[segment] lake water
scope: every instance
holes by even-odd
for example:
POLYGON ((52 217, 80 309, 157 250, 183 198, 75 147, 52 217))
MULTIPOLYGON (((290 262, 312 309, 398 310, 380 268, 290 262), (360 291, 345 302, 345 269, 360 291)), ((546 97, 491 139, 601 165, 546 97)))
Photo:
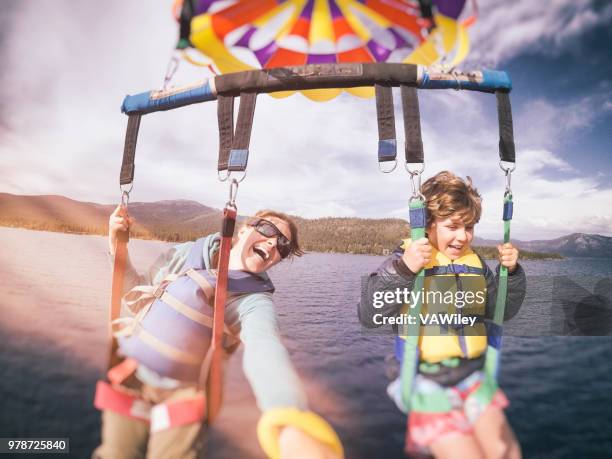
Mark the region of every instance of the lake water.
MULTIPOLYGON (((87 458, 99 440, 99 414, 92 406, 95 381, 103 375, 107 350, 106 325, 110 280, 105 238, 0 228, 0 292, 0 437, 70 437, 72 457, 87 458)), ((311 254, 276 267, 271 274, 277 289, 275 299, 286 344, 305 385, 312 408, 330 420, 343 440, 348 458, 401 459, 406 419, 386 397, 383 361, 392 348, 389 335, 362 330, 355 316, 361 277, 377 267, 384 257, 334 254, 311 254)), ((500 382, 511 401, 507 414, 527 458, 595 458, 612 456, 612 337, 507 336, 505 340, 500 382)), ((211 433, 209 458, 263 458, 256 441, 255 428, 259 413, 241 370, 241 353, 231 359, 227 373, 225 406, 211 433)), ((560 261, 528 261, 523 264, 530 277, 526 303, 514 323, 545 328, 550 321, 550 309, 555 307, 550 291, 551 275, 612 276, 612 260, 569 259, 560 261)), ((132 261, 142 271, 170 244, 135 240, 129 242, 132 261)))

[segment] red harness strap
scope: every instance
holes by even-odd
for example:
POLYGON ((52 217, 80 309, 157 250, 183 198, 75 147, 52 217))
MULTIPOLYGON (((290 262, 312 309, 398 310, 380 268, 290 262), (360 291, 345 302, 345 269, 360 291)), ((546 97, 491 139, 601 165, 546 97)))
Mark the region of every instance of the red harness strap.
POLYGON ((112 325, 114 320, 118 318, 120 314, 121 304, 121 299, 123 295, 123 286, 127 260, 127 244, 129 240, 129 231, 119 231, 117 234, 117 239, 115 247, 115 251, 112 282, 112 288, 109 321, 109 337, 111 344, 109 353, 108 368, 113 368, 121 361, 117 354, 118 346, 117 340, 113 335, 112 325))
POLYGON ((219 412, 222 400, 222 370, 224 349, 222 341, 223 337, 225 305, 227 297, 228 270, 229 258, 237 213, 235 208, 227 206, 224 209, 224 214, 219 255, 217 279, 215 293, 212 339, 210 354, 210 365, 208 373, 203 367, 208 404, 207 420, 210 424, 219 412))
POLYGON ((98 410, 109 410, 131 418, 140 420, 148 423, 150 418, 151 405, 143 400, 133 395, 129 394, 114 387, 106 381, 97 381, 94 405, 98 410))
POLYGON ((155 432, 183 425, 202 422, 206 415, 206 403, 204 394, 192 398, 176 400, 154 405, 122 390, 104 381, 98 381, 95 394, 94 406, 101 410, 109 410, 134 419, 149 423, 151 432, 155 432))
POLYGON ((205 396, 203 395, 194 398, 177 400, 162 404, 155 405, 151 410, 150 420, 151 424, 151 432, 156 432, 170 428, 189 424, 202 422, 206 415, 206 405, 205 396))
POLYGON ((129 377, 136 369, 139 363, 135 360, 130 358, 126 358, 122 362, 110 369, 107 373, 107 377, 111 384, 118 385, 129 377))

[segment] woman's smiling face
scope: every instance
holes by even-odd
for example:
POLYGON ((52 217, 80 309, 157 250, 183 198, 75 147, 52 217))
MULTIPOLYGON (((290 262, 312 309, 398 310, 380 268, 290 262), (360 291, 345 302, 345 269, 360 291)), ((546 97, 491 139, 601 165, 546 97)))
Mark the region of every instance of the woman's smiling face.
POLYGON ((431 244, 435 247, 442 253, 452 260, 454 260, 464 255, 470 249, 474 234, 474 226, 466 226, 460 217, 454 216, 443 218, 437 217, 428 230, 428 238, 431 244))
MULTIPOLYGON (((261 234, 253 226, 243 226, 238 232, 238 238, 231 250, 229 269, 249 271, 255 273, 260 273, 269 269, 282 260, 277 247, 278 240, 277 236, 267 237, 261 234)), ((273 224, 291 242, 291 231, 288 223, 283 220, 272 216, 264 218, 273 224)))

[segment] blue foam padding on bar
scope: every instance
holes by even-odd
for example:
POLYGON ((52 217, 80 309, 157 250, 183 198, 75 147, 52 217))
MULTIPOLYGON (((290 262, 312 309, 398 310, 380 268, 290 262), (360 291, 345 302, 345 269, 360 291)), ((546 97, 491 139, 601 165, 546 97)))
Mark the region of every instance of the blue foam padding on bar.
POLYGON ((487 338, 488 344, 498 350, 501 349, 502 340, 503 336, 503 328, 491 321, 487 320, 485 324, 487 332, 487 338))
POLYGON ((212 90, 208 80, 199 86, 193 86, 177 92, 173 92, 173 90, 168 90, 169 96, 151 99, 150 95, 158 91, 150 91, 126 96, 121 107, 122 112, 126 114, 132 114, 139 113, 144 114, 159 111, 164 111, 196 103, 216 100, 217 96, 212 90))
POLYGON ((410 209, 409 213, 410 223, 411 228, 424 228, 426 224, 426 214, 424 208, 418 208, 414 209, 410 209))
POLYGON ((506 201, 505 203, 504 201, 503 212, 503 219, 504 221, 511 220, 513 215, 513 202, 511 201, 506 201))
POLYGON ((503 71, 487 70, 482 71, 483 76, 482 81, 456 80, 454 78, 444 79, 443 80, 430 78, 430 74, 426 69, 423 74, 420 84, 417 86, 421 89, 461 89, 488 92, 493 92, 497 90, 503 90, 510 91, 512 88, 512 83, 509 74, 503 71))
POLYGON ((379 140, 378 147, 378 161, 381 162, 388 161, 392 161, 396 159, 397 151, 397 143, 396 139, 385 139, 383 140, 379 140))
POLYGON ((396 359, 400 362, 403 362, 405 347, 405 340, 396 335, 395 340, 394 347, 395 355, 396 359))

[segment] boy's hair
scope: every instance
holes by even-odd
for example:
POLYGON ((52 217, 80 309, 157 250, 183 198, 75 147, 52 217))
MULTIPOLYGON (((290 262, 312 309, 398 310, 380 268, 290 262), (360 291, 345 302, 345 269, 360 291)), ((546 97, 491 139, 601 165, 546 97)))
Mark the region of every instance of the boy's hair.
POLYGON ((449 171, 442 171, 425 181, 422 187, 422 192, 426 199, 427 213, 427 227, 430 227, 436 218, 447 218, 452 215, 459 216, 466 226, 473 226, 479 221, 481 214, 481 197, 476 188, 472 186, 472 179, 468 176, 466 181, 449 171))
POLYGON ((292 249, 291 253, 289 257, 294 257, 292 256, 301 257, 305 252, 299 247, 298 233, 298 229, 293 219, 285 213, 267 209, 259 210, 252 218, 247 219, 246 224, 249 225, 260 219, 265 219, 269 217, 273 217, 281 220, 287 223, 289 227, 291 235, 292 249))

